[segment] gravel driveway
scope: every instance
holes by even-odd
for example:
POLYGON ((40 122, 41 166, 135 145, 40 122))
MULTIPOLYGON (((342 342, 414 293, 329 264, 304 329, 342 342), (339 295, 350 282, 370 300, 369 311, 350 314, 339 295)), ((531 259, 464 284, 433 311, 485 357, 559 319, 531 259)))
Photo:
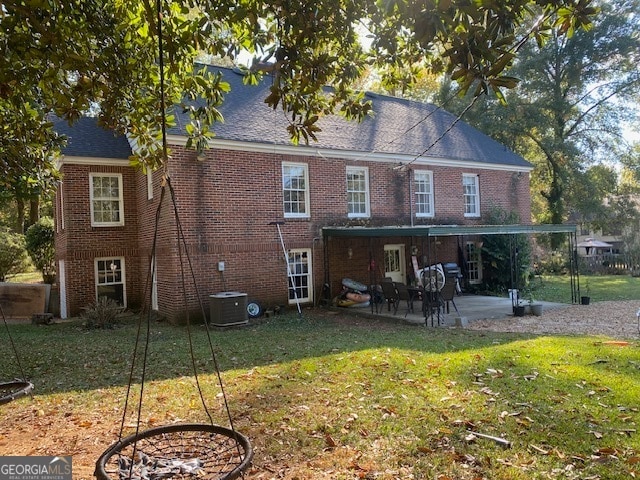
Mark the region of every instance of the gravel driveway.
POLYGON ((583 305, 573 305, 545 310, 542 316, 507 317, 499 319, 477 320, 470 323, 467 328, 477 330, 487 330, 505 332, 513 332, 543 334, 578 334, 601 335, 613 338, 626 339, 640 339, 638 315, 640 307, 640 301, 606 301, 583 305))

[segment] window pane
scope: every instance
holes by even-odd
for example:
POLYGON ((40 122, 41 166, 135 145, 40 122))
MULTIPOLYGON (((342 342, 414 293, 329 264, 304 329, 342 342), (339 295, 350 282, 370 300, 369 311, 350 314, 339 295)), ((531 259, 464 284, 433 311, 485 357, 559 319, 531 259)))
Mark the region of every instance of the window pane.
POLYGON ((298 216, 303 216, 307 214, 307 197, 306 166, 302 165, 282 165, 283 192, 283 208, 285 215, 290 214, 298 216))
POLYGON ((100 259, 96 260, 96 292, 98 298, 103 296, 111 298, 115 300, 122 305, 125 305, 124 277, 123 264, 122 258, 108 258, 106 259, 100 259))
POLYGON ((91 192, 93 215, 92 222, 99 224, 121 224, 122 216, 121 181, 121 176, 101 175, 93 175, 91 192))
POLYGON ((478 177, 475 175, 464 175, 463 180, 464 211, 465 215, 478 215, 479 211, 478 177))
POLYGON ((416 213, 420 216, 429 216, 433 215, 433 191, 432 178, 430 172, 425 172, 415 171, 416 213))
POLYGON ((347 210, 350 215, 357 216, 367 216, 369 213, 368 196, 367 173, 366 169, 347 169, 347 210))
POLYGON ((309 259, 309 252, 306 250, 292 250, 288 252, 289 268, 289 300, 307 301, 311 300, 311 283, 309 259))

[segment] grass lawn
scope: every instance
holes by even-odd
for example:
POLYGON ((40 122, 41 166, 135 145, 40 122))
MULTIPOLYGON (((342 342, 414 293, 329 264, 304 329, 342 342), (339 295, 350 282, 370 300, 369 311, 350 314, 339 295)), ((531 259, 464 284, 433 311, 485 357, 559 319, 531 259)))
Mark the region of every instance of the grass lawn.
MULTIPOLYGON (((640 278, 627 275, 581 275, 579 278, 580 294, 590 296, 592 302, 615 300, 640 300, 640 278)), ((571 300, 571 291, 570 278, 566 276, 540 276, 531 281, 532 294, 537 299, 547 301, 565 303, 571 300)))
POLYGON ((8 276, 6 281, 12 283, 39 283, 43 281, 41 272, 35 269, 30 270, 30 271, 8 276))
MULTIPOLYGON (((211 331, 212 339, 235 427, 249 438, 255 450, 254 464, 246 479, 438 479, 626 479, 640 476, 640 439, 637 430, 640 419, 640 358, 637 338, 622 346, 602 337, 537 336, 420 327, 308 310, 301 320, 294 314, 272 317, 243 328, 211 331), (489 439, 470 437, 469 429, 511 441, 511 448, 504 448, 489 439)), ((94 461, 118 436, 136 330, 133 322, 112 330, 84 331, 77 322, 47 326, 9 325, 25 371, 35 384, 35 396, 0 406, 0 455, 73 455, 75 478, 91 478, 94 461)), ((208 421, 194 383, 185 327, 153 322, 150 326, 147 376, 142 413, 142 428, 179 421, 208 421)), ((204 326, 191 327, 196 363, 207 403, 216 423, 228 425, 204 326)), ((16 366, 7 355, 0 365, 0 379, 18 377, 16 366)), ((137 424, 134 414, 125 418, 126 434, 137 424)))

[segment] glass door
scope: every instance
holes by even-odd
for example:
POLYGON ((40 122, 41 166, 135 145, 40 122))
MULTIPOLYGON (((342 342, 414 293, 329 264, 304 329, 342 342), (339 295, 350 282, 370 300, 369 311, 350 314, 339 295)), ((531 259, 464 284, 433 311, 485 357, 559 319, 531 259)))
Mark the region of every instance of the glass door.
POLYGON ((406 283, 405 249, 404 244, 389 244, 384 246, 384 276, 391 278, 393 282, 406 283))

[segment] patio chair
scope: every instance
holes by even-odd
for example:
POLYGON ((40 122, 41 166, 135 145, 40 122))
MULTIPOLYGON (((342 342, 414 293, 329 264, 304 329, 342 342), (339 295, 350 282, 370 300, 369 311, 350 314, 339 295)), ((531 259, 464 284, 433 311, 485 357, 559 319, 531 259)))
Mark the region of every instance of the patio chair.
POLYGON ((455 303, 454 298, 456 294, 456 280, 452 277, 448 277, 443 287, 440 291, 440 297, 446 307, 446 313, 449 314, 449 303, 450 301, 459 317, 460 314, 455 303))
POLYGON ((444 307, 444 303, 441 296, 438 292, 429 292, 425 291, 423 295, 423 314, 425 318, 425 326, 428 326, 428 318, 431 318, 431 326, 434 327, 434 315, 437 320, 437 325, 439 326, 441 322, 441 311, 444 307))
POLYGON ((409 312, 413 312, 413 297, 404 283, 398 282, 394 282, 395 289, 398 295, 398 302, 405 301, 407 305, 407 309, 405 314, 405 318, 409 312))
POLYGON ((399 303, 399 296, 395 286, 393 282, 389 281, 382 281, 380 284, 382 291, 382 293, 387 303, 388 307, 388 311, 391 311, 391 307, 393 306, 393 314, 396 315, 399 303))

